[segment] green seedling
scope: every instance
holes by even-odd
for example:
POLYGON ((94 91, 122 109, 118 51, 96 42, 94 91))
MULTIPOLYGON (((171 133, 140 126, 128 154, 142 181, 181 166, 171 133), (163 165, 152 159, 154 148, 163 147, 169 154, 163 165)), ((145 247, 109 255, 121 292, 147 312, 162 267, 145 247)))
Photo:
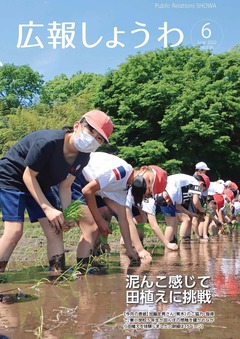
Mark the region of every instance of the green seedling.
POLYGON ((211 208, 209 208, 208 204, 204 204, 204 207, 203 205, 206 215, 212 216, 212 212, 213 212, 211 208))
POLYGON ((83 204, 79 198, 71 203, 64 209, 63 214, 64 218, 66 222, 70 222, 72 221, 77 222, 83 217, 82 208, 81 208, 83 204))

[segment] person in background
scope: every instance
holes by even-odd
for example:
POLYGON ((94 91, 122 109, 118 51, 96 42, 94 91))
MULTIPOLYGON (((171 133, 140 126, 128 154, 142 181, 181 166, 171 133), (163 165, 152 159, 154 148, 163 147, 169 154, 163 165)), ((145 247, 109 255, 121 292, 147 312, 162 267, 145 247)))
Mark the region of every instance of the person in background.
MULTIPOLYGON (((132 205, 132 212, 129 216, 129 222, 133 223, 133 221, 137 228, 137 224, 148 223, 155 234, 161 242, 162 242, 166 249, 173 250, 173 251, 178 250, 178 245, 174 243, 170 243, 166 236, 164 234, 159 226, 157 218, 158 210, 156 207, 154 196, 147 199, 143 199, 142 203, 136 207, 132 203, 132 199, 131 199, 128 194, 128 201, 127 203, 130 209, 132 205)), ((143 244, 143 239, 144 235, 143 233, 141 240, 143 244)))
POLYGON ((223 224, 226 224, 231 222, 231 218, 232 214, 231 209, 230 207, 234 199, 234 194, 232 190, 228 188, 225 188, 222 195, 223 195, 224 200, 224 204, 222 208, 220 209, 219 214, 221 216, 220 220, 221 220, 223 224))
POLYGON ((50 187, 59 183, 59 195, 63 209, 71 202, 71 186, 74 180, 82 171, 89 161, 90 153, 96 151, 108 139, 112 132, 113 126, 111 119, 103 112, 98 110, 94 110, 84 114, 80 120, 75 122, 71 129, 57 130, 41 130, 30 133, 17 142, 0 161, 0 200, 4 225, 4 231, 0 241, 0 272, 4 271, 12 253, 23 233, 24 213, 26 208, 31 222, 39 221, 47 239, 47 252, 51 271, 63 271, 65 267, 65 261, 62 229, 65 224, 63 214, 57 207, 55 198, 50 187))
POLYGON ((165 217, 166 223, 167 224, 165 234, 166 237, 169 242, 177 242, 177 231, 179 220, 182 221, 180 229, 180 237, 183 238, 191 235, 191 228, 192 218, 195 217, 199 219, 205 215, 205 211, 201 203, 200 199, 202 192, 206 191, 210 183, 207 179, 208 177, 203 174, 202 176, 199 175, 195 177, 181 173, 168 176, 168 182, 165 190, 162 194, 158 194, 155 198, 156 205, 160 207, 161 211, 165 217))
MULTIPOLYGON (((215 227, 213 223, 212 224, 212 232, 214 236, 217 232, 217 228, 221 228, 224 223, 224 215, 222 209, 224 205, 224 198, 223 193, 225 188, 223 180, 220 179, 216 181, 211 181, 210 184, 208 191, 208 200, 210 204, 209 208, 215 207, 213 208, 214 214, 214 221, 216 225, 215 227), (213 198, 216 203, 216 206, 211 206, 215 204, 212 200, 213 198)), ((205 239, 207 234, 205 231, 205 239)))
POLYGON ((233 203, 232 201, 231 207, 230 205, 232 215, 231 217, 231 221, 234 225, 234 223, 239 223, 240 221, 240 202, 238 201, 234 201, 233 203))
POLYGON ((204 239, 208 239, 209 238, 209 234, 211 231, 212 235, 217 235, 219 230, 222 225, 218 218, 217 207, 217 203, 215 200, 213 195, 208 195, 206 203, 206 216, 204 217, 204 221, 203 221, 199 223, 198 232, 200 238, 204 239))
POLYGON ((206 172, 210 170, 210 169, 205 162, 200 162, 195 165, 195 169, 194 176, 197 175, 206 174, 206 172))
POLYGON ((230 180, 227 180, 224 184, 224 185, 226 189, 230 189, 234 194, 234 198, 236 198, 239 193, 238 187, 236 183, 230 180))
MULTIPOLYGON (((192 176, 196 177, 199 175, 206 175, 206 172, 210 170, 210 169, 205 162, 200 162, 195 165, 195 172, 192 176)), ((198 232, 198 227, 201 220, 201 219, 193 217, 192 222, 192 229, 196 237, 199 237, 198 232)), ((200 201, 202 206, 207 203, 206 202, 208 193, 208 190, 207 190, 203 192, 200 198, 200 201)), ((190 235, 186 236, 189 237, 190 235)))

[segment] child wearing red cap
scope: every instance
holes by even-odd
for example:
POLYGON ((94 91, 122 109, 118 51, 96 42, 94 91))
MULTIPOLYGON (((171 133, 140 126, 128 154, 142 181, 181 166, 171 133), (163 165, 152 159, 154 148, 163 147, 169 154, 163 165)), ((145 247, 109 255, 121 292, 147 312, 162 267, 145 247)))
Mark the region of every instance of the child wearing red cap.
POLYGON ((94 151, 106 141, 112 133, 113 127, 111 119, 102 111, 95 110, 86 113, 80 121, 76 121, 71 129, 55 130, 41 130, 30 133, 16 143, 0 161, 0 200, 4 225, 4 232, 0 240, 0 272, 4 271, 11 255, 22 235, 25 209, 27 209, 31 223, 39 221, 47 238, 48 256, 51 271, 65 270, 65 263, 62 228, 65 223, 63 213, 56 208, 56 202, 50 187, 59 183, 59 193, 63 209, 71 202, 71 184, 87 164, 89 160, 89 153, 94 151))
POLYGON ((89 164, 83 170, 82 174, 75 180, 72 186, 72 199, 81 198, 86 205, 82 206, 85 217, 79 223, 82 233, 77 250, 77 262, 83 264, 87 267, 90 259, 90 256, 101 233, 105 237, 112 232, 108 227, 109 221, 113 213, 117 217, 121 232, 124 240, 127 253, 130 259, 135 259, 147 257, 151 257, 150 253, 144 249, 137 232, 135 225, 131 221, 132 216, 131 209, 127 205, 127 196, 129 189, 136 204, 141 204, 142 200, 160 192, 165 188, 167 180, 167 175, 165 171, 159 167, 154 165, 148 166, 143 166, 139 169, 135 169, 124 160, 116 156, 102 152, 91 153, 89 164), (135 250, 133 250, 132 243, 133 242, 135 250))
MULTIPOLYGON (((201 203, 201 194, 207 190, 208 181, 207 184, 201 175, 195 177, 181 173, 168 176, 168 181, 165 192, 155 197, 156 206, 153 206, 152 213, 150 208, 147 213, 156 214, 156 208, 160 207, 161 211, 165 217, 166 225, 167 223, 165 234, 168 241, 177 242, 177 229, 179 220, 182 222, 180 230, 180 237, 190 236, 191 232, 191 222, 193 218, 199 219, 199 215, 204 215, 205 211, 201 203)), ((147 211, 147 206, 144 206, 143 210, 147 211)))

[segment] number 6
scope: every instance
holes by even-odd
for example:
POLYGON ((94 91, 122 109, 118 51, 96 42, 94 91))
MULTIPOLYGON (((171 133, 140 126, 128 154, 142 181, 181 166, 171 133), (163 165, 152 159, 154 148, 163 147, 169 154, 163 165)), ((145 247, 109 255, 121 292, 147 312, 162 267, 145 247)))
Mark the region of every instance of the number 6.
POLYGON ((210 25, 210 23, 206 23, 202 28, 201 33, 203 38, 207 39, 210 38, 212 33, 210 29, 205 27, 208 25, 210 25))

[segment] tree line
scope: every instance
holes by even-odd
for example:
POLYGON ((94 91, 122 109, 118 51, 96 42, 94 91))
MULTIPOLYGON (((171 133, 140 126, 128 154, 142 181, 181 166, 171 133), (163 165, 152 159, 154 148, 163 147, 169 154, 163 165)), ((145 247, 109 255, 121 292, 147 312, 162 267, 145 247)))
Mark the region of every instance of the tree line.
POLYGON ((114 131, 109 144, 104 149, 123 158, 134 166, 138 167, 145 163, 156 164, 162 167, 170 174, 182 172, 192 175, 196 162, 205 161, 211 169, 209 173, 211 180, 221 179, 239 181, 240 150, 240 55, 238 47, 224 53, 215 55, 208 51, 202 51, 197 47, 179 47, 152 51, 130 57, 116 69, 110 70, 103 75, 78 72, 69 78, 63 73, 44 83, 43 76, 26 65, 18 66, 7 64, 0 67, 0 152, 1 156, 18 140, 26 134, 34 130, 46 128, 61 128, 74 122, 87 111, 94 108, 101 109, 111 116, 114 123, 114 131))

